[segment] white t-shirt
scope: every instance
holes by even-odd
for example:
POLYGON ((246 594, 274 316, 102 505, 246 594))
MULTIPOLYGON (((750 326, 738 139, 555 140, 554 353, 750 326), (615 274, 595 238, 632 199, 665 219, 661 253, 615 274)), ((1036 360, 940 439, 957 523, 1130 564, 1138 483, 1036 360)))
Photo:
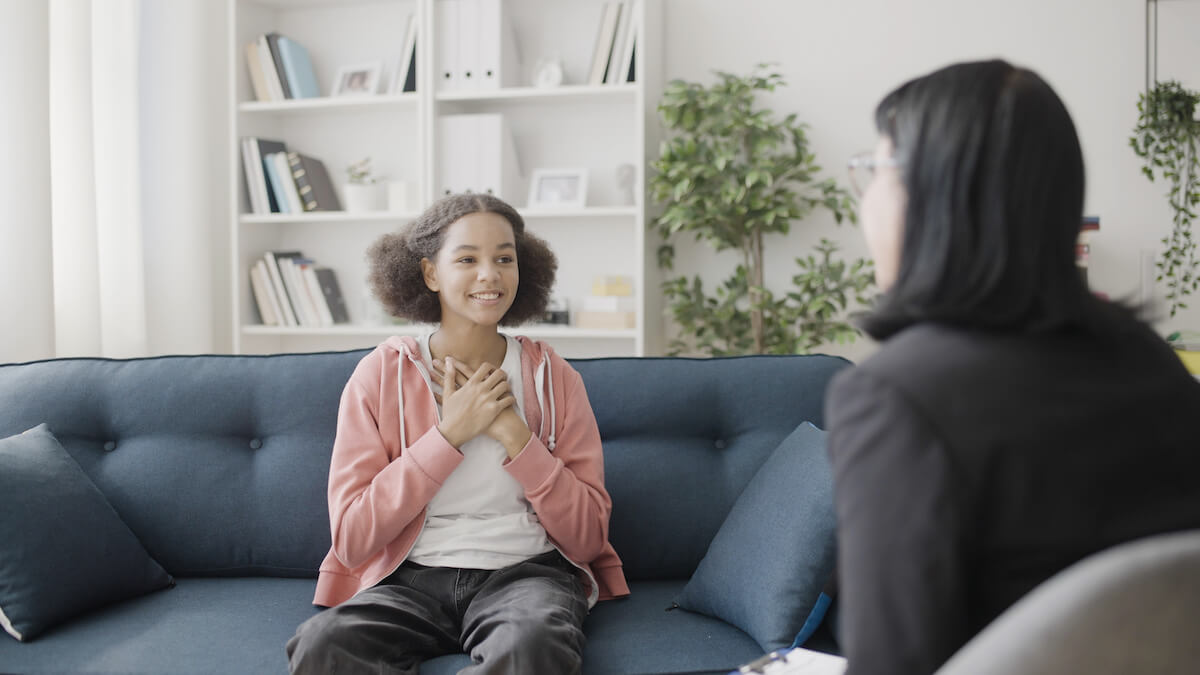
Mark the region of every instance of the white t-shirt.
MULTIPOLYGON (((500 569, 553 549, 521 486, 502 466, 508 454, 502 444, 484 433, 460 446, 464 459, 452 473, 429 503, 424 526, 408 556, 409 560, 427 566, 480 569, 500 569)), ((510 389, 516 400, 517 413, 524 418, 520 343, 514 337, 506 336, 506 353, 501 367, 509 378, 510 389)), ((432 363, 428 334, 418 339, 422 357, 428 368, 432 363)), ((431 383, 435 392, 441 394, 441 384, 434 378, 431 383)))

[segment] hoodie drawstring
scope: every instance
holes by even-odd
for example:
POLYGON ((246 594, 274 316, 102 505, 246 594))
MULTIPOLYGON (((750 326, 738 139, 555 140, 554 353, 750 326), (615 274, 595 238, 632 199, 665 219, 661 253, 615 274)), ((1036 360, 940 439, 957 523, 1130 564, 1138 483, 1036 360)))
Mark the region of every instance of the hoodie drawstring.
POLYGON ((535 389, 537 401, 542 414, 542 427, 546 427, 546 400, 545 393, 546 383, 549 382, 549 424, 550 428, 547 445, 547 449, 553 452, 556 445, 556 428, 553 383, 550 371, 550 362, 548 353, 543 353, 542 360, 535 372, 535 389))

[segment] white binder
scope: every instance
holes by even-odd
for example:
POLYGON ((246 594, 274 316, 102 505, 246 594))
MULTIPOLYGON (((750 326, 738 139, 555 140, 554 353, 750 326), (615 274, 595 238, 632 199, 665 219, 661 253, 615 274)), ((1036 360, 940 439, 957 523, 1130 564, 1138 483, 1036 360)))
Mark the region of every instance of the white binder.
POLYGON ((502 114, 465 114, 444 116, 439 119, 439 135, 442 141, 438 165, 438 196, 467 192, 492 194, 513 203, 521 193, 522 173, 513 136, 502 114))
POLYGON ((473 191, 495 195, 512 204, 521 193, 522 176, 514 139, 503 114, 481 114, 474 116, 476 158, 473 191))
MULTIPOLYGON (((477 29, 473 40, 474 46, 476 76, 475 89, 490 90, 520 85, 521 60, 512 25, 507 19, 504 10, 504 0, 462 0, 471 4, 475 19, 474 25, 477 29)), ((468 33, 462 37, 466 39, 472 37, 468 33)))
POLYGON ((462 88, 460 65, 458 61, 459 45, 462 41, 460 15, 462 0, 437 0, 435 13, 437 41, 436 89, 442 91, 454 91, 462 88))
POLYGON ((480 0, 454 0, 458 7, 458 30, 453 36, 457 49, 456 59, 458 74, 458 90, 480 90, 481 71, 480 36, 489 33, 489 27, 482 23, 479 13, 480 0))

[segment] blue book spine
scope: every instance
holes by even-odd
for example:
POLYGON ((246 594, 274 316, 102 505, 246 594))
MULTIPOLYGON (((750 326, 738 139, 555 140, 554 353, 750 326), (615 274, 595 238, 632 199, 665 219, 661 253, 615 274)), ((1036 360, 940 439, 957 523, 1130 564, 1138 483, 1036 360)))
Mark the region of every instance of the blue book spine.
POLYGON ((273 194, 275 195, 279 213, 291 213, 286 194, 283 190, 283 185, 275 167, 275 162, 271 160, 275 153, 263 157, 263 164, 269 180, 273 194))
POLYGON ((320 96, 313 67, 306 49, 298 43, 280 35, 278 41, 279 49, 289 87, 293 98, 311 98, 320 96))

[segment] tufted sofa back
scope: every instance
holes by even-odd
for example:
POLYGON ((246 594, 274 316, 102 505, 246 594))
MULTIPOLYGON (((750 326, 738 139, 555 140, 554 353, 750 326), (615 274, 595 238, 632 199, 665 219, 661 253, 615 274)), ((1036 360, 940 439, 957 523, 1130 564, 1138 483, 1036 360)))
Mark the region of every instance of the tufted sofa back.
MULTIPOLYGON (((0 438, 45 423, 103 492, 154 558, 176 576, 313 576, 330 543, 325 491, 338 404, 343 387, 365 350, 351 352, 262 356, 176 356, 129 360, 64 359, 0 366, 0 438)), ((604 440, 607 486, 615 503, 609 534, 630 579, 687 578, 695 568, 738 494, 778 442, 803 421, 823 426, 822 407, 827 380, 848 362, 827 356, 781 356, 702 360, 665 358, 573 360, 582 375, 604 440)))

